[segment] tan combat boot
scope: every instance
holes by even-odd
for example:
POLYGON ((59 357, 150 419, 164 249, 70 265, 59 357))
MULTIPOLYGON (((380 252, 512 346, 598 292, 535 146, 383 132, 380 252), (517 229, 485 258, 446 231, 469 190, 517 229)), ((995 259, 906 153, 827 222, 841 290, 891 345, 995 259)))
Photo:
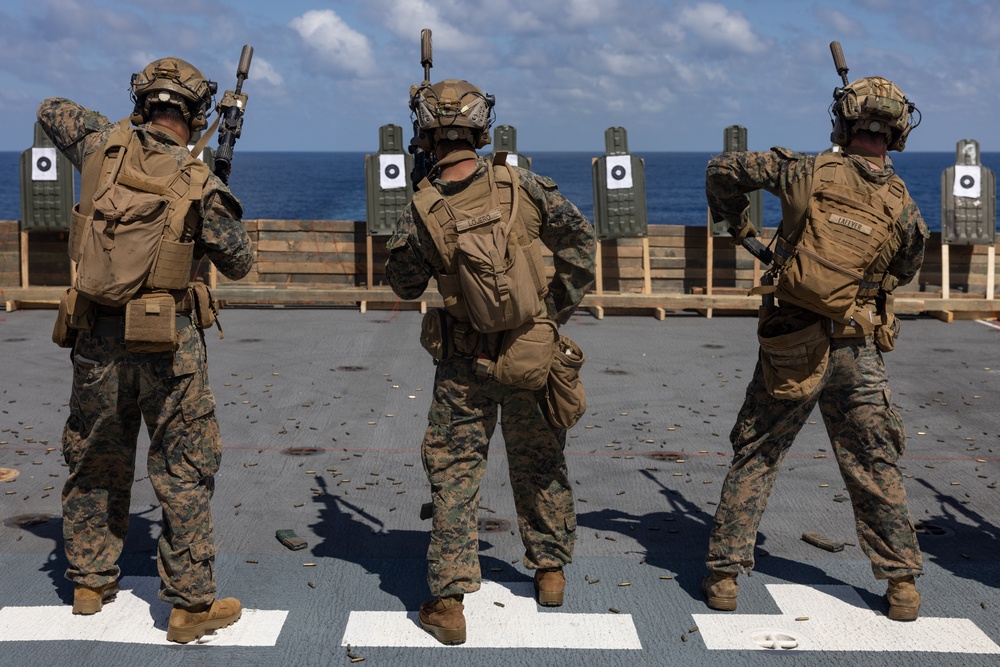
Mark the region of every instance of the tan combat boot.
POLYGON ((886 597, 889 603, 888 617, 893 620, 902 621, 912 621, 917 619, 921 601, 921 597, 915 586, 913 575, 897 578, 889 579, 886 597))
POLYGON ((564 599, 564 593, 566 581, 565 576, 561 567, 537 569, 534 576, 534 586, 538 603, 543 606, 562 606, 564 599))
POLYGON ((737 606, 738 585, 736 581, 737 575, 713 570, 712 573, 705 577, 702 583, 702 591, 706 598, 708 606, 713 609, 725 611, 735 611, 737 606))
POLYGON ((241 618, 242 608, 240 601, 235 598, 226 598, 221 600, 217 599, 210 604, 202 604, 187 608, 177 605, 172 608, 168 623, 167 640, 179 643, 187 643, 200 638, 211 631, 229 626, 241 618))
POLYGON ((437 597, 427 601, 421 605, 419 612, 419 621, 421 626, 443 644, 463 644, 466 640, 466 621, 464 615, 463 595, 452 597, 437 597))
POLYGON ((90 615, 100 612, 104 603, 113 601, 120 591, 116 580, 97 588, 93 588, 79 584, 74 587, 73 614, 90 615))

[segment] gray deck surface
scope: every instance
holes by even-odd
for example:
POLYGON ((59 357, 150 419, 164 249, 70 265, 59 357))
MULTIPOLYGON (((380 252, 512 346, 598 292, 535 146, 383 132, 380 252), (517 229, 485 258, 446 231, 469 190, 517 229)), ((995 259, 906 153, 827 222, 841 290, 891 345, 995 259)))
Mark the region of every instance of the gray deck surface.
MULTIPOLYGON (((851 510, 818 410, 787 457, 759 532, 756 573, 742 578, 738 611, 729 615, 707 609, 698 590, 708 533, 729 456, 728 436, 756 358, 755 320, 678 314, 662 321, 640 316, 593 317, 581 311, 563 331, 580 343, 589 357, 583 371, 590 407, 568 439, 568 462, 577 498, 578 540, 564 607, 544 610, 532 603, 519 538, 501 522, 516 523, 499 428, 481 494, 481 517, 502 530, 481 533, 481 561, 488 588, 466 599, 482 622, 470 621, 468 646, 442 647, 421 632, 413 642, 387 624, 376 642, 350 647, 365 665, 763 665, 778 659, 741 635, 739 627, 789 634, 799 647, 782 651, 782 665, 1000 665, 1000 386, 999 329, 979 322, 907 319, 897 351, 886 356, 894 400, 904 417, 909 437, 904 460, 911 514, 928 527, 920 535, 927 573, 917 583, 925 599, 916 624, 884 623, 884 583, 875 582, 854 532, 851 510), (641 648, 524 648, 527 642, 572 646, 598 639, 591 627, 633 628, 641 648), (851 543, 840 553, 825 552, 799 539, 808 530, 851 543), (773 595, 783 590, 800 604, 782 610, 773 595), (839 607, 810 602, 812 595, 846 601, 839 607), (505 613, 533 619, 520 631, 505 613), (499 607, 497 593, 522 597, 499 607), (736 638, 736 648, 708 648, 736 638)), ((287 610, 272 646, 161 645, 168 607, 155 598, 155 544, 160 512, 141 463, 148 442, 141 438, 130 533, 121 563, 135 596, 151 610, 91 639, 69 639, 64 628, 111 614, 123 597, 93 618, 70 617, 71 587, 64 578, 59 495, 65 472, 58 449, 70 390, 70 356, 49 341, 53 311, 0 312, 0 467, 18 469, 21 476, 0 488, 0 665, 351 665, 345 635, 352 612, 392 612, 413 630, 413 612, 427 595, 424 558, 429 525, 417 516, 430 491, 418 457, 432 385, 433 365, 418 343, 420 313, 326 309, 228 310, 221 313, 226 339, 208 330, 210 372, 225 449, 214 502, 220 595, 237 595, 248 610, 287 610), (49 640, 12 640, 11 624, 38 607, 49 607, 37 631, 49 640), (277 528, 292 528, 310 543, 307 550, 290 552, 273 538, 277 528), (8 520, 28 514, 50 514, 51 521, 22 529, 8 520), (292 455, 288 448, 316 448, 315 454, 292 455)), ((263 619, 251 614, 216 637, 220 642, 263 619)), ((613 631, 608 639, 616 646, 630 633, 613 631)))

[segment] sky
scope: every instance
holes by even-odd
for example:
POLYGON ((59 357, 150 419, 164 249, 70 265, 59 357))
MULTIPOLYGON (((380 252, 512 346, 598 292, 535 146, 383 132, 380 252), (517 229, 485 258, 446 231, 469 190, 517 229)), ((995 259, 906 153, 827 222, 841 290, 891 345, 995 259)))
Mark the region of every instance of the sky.
POLYGON ((922 124, 910 134, 907 151, 953 151, 959 139, 978 139, 983 151, 1000 151, 997 111, 1000 98, 1000 3, 993 0, 728 0, 224 0, 4 0, 0 8, 0 150, 21 151, 31 145, 36 104, 48 96, 68 97, 115 120, 130 114, 129 78, 152 60, 170 55, 189 60, 224 89, 233 87, 242 45, 251 44, 255 49, 250 75, 242 90, 250 96, 239 151, 377 151, 379 126, 396 123, 410 137, 409 88, 423 79, 420 57, 420 29, 431 28, 434 39, 432 79, 465 78, 496 97, 496 123, 515 126, 518 151, 585 151, 603 154, 606 128, 625 127, 630 151, 721 151, 726 126, 745 125, 751 151, 779 145, 807 152, 829 147, 829 106, 833 89, 840 84, 829 49, 830 41, 841 41, 852 79, 879 74, 895 81, 922 113, 922 124))

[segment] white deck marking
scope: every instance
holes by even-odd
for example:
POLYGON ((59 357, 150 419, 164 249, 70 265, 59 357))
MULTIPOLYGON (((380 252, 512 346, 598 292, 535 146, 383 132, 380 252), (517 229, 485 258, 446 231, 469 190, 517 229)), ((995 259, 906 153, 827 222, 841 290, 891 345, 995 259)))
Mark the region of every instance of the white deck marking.
MULTIPOLYGON (((463 648, 513 648, 628 649, 641 650, 642 646, 630 614, 592 614, 540 611, 533 597, 533 583, 502 584, 484 580, 481 590, 465 596, 465 614, 467 622, 467 640, 463 648)), ((417 612, 376 612, 354 611, 350 615, 341 645, 362 646, 438 647, 440 643, 418 625, 417 612)))
MULTIPOLYGON (((121 591, 116 600, 105 605, 99 613, 86 616, 72 614, 72 605, 0 608, 0 641, 57 641, 80 640, 136 644, 179 645, 166 640, 166 630, 171 607, 157 599, 160 579, 153 577, 125 577, 120 582, 121 591)), ((234 624, 198 641, 213 646, 274 646, 289 611, 244 609, 240 620, 234 624)))
POLYGON ((797 641, 796 651, 877 651, 1000 654, 1000 647, 968 619, 922 617, 912 622, 899 622, 888 619, 884 613, 870 610, 853 587, 840 585, 807 586, 786 584, 767 584, 767 589, 781 610, 781 615, 745 615, 728 613, 694 614, 693 618, 707 647, 714 650, 730 650, 765 649, 753 639, 770 633, 776 636, 788 635, 797 641))

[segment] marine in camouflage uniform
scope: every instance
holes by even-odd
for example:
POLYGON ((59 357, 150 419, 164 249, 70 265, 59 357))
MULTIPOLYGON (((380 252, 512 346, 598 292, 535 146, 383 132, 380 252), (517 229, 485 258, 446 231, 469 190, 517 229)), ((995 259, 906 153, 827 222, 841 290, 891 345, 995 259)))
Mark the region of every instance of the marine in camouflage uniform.
MULTIPOLYGON (((859 542, 877 579, 902 580, 922 573, 922 562, 916 535, 908 512, 902 475, 896 463, 904 451, 905 435, 901 417, 893 407, 883 357, 872 336, 848 335, 832 338, 828 366, 817 389, 803 401, 775 399, 765 388, 764 373, 759 359, 731 436, 734 456, 720 495, 706 561, 712 573, 703 586, 712 608, 731 610, 736 606, 735 574, 753 569, 753 551, 759 523, 784 455, 814 408, 818 404, 853 506, 859 542)), ((731 220, 735 235, 750 231, 747 194, 760 188, 780 198, 784 210, 805 211, 812 190, 815 157, 775 147, 767 152, 728 152, 715 157, 708 163, 706 188, 709 206, 716 219, 731 220)), ((897 248, 886 271, 905 286, 922 266, 925 239, 930 235, 915 203, 907 193, 895 230, 897 248)), ((849 145, 843 150, 850 165, 875 190, 889 181, 895 170, 882 152, 849 145)), ((792 332, 819 320, 818 315, 797 306, 781 302, 774 321, 784 321, 792 332)))
MULTIPOLYGON (((476 375, 474 356, 457 355, 438 363, 428 428, 422 446, 423 461, 432 489, 434 508, 429 560, 428 582, 433 595, 442 597, 474 592, 480 588, 477 521, 479 485, 485 470, 489 443, 497 423, 499 407, 521 537, 525 547, 524 565, 529 569, 559 567, 571 561, 577 521, 563 451, 567 432, 551 427, 542 413, 537 392, 513 388, 476 375)), ((536 236, 552 251, 555 271, 545 303, 549 318, 561 324, 567 322, 594 280, 596 242, 593 227, 571 202, 561 195, 552 179, 515 167, 521 182, 521 205, 535 205, 542 221, 536 236)), ((390 241, 386 276, 395 293, 404 299, 415 299, 423 294, 441 261, 429 232, 412 205, 405 210, 390 241)), ((434 181, 434 185, 446 198, 461 191, 478 179, 486 179, 487 162, 479 160, 471 177, 458 182, 434 181)), ((497 335, 488 336, 487 349, 496 349, 497 335)))
MULTIPOLYGON (((428 583, 435 600, 454 600, 481 588, 477 527, 480 483, 486 467, 489 445, 497 423, 499 409, 520 533, 525 549, 524 566, 535 571, 541 604, 562 604, 563 566, 572 560, 576 531, 576 517, 564 453, 566 431, 549 425, 539 404, 542 392, 515 388, 476 374, 476 357, 495 355, 502 334, 471 334, 478 343, 437 363, 429 423, 422 445, 422 459, 432 489, 433 521, 428 554, 428 583), (562 581, 548 599, 540 576, 552 572, 562 581)), ((596 242, 593 226, 558 190, 553 180, 513 166, 518 178, 519 215, 529 236, 552 250, 555 273, 549 284, 542 314, 561 325, 569 319, 594 281, 596 242)), ((417 299, 444 268, 444 261, 413 202, 404 210, 390 243, 385 275, 394 292, 403 299, 417 299)), ((471 149, 483 137, 477 133, 464 140, 437 143, 438 168, 457 165, 459 178, 448 180, 439 169, 432 173, 433 185, 457 209, 474 210, 486 205, 488 172, 492 167, 471 149), (480 202, 468 194, 471 187, 486 193, 480 202)), ((443 643, 461 643, 465 638, 464 617, 444 631, 424 625, 443 643)), ((448 612, 431 601, 421 608, 421 622, 434 626, 448 612)), ((482 104, 482 93, 466 82, 458 82, 468 99, 479 98, 462 108, 482 104)))
MULTIPOLYGON (((65 548, 69 566, 65 576, 76 584, 98 590, 107 602, 121 573, 117 562, 126 538, 140 422, 145 421, 150 441, 146 468, 163 511, 163 528, 158 547, 158 566, 162 581, 159 598, 178 607, 197 609, 212 604, 216 596, 213 531, 210 503, 221 458, 221 439, 207 373, 206 349, 202 332, 187 315, 178 317, 177 346, 175 352, 144 353, 125 351, 121 331, 106 326, 92 331, 79 331, 71 356, 74 369, 70 411, 63 433, 63 453, 70 470, 62 493, 65 548)), ((241 204, 218 178, 211 174, 198 207, 201 222, 193 238, 196 256, 207 256, 227 278, 238 279, 246 275, 255 261, 250 241, 241 221, 241 204)), ((41 103, 37 118, 58 149, 80 170, 87 155, 101 150, 114 130, 128 119, 116 123, 67 99, 50 98, 41 103)), ((145 145, 176 156, 179 168, 189 153, 183 138, 163 125, 146 123, 134 129, 145 145)), ((122 322, 121 312, 99 308, 98 321, 122 322)), ((100 611, 100 598, 93 607, 78 614, 100 611)))

